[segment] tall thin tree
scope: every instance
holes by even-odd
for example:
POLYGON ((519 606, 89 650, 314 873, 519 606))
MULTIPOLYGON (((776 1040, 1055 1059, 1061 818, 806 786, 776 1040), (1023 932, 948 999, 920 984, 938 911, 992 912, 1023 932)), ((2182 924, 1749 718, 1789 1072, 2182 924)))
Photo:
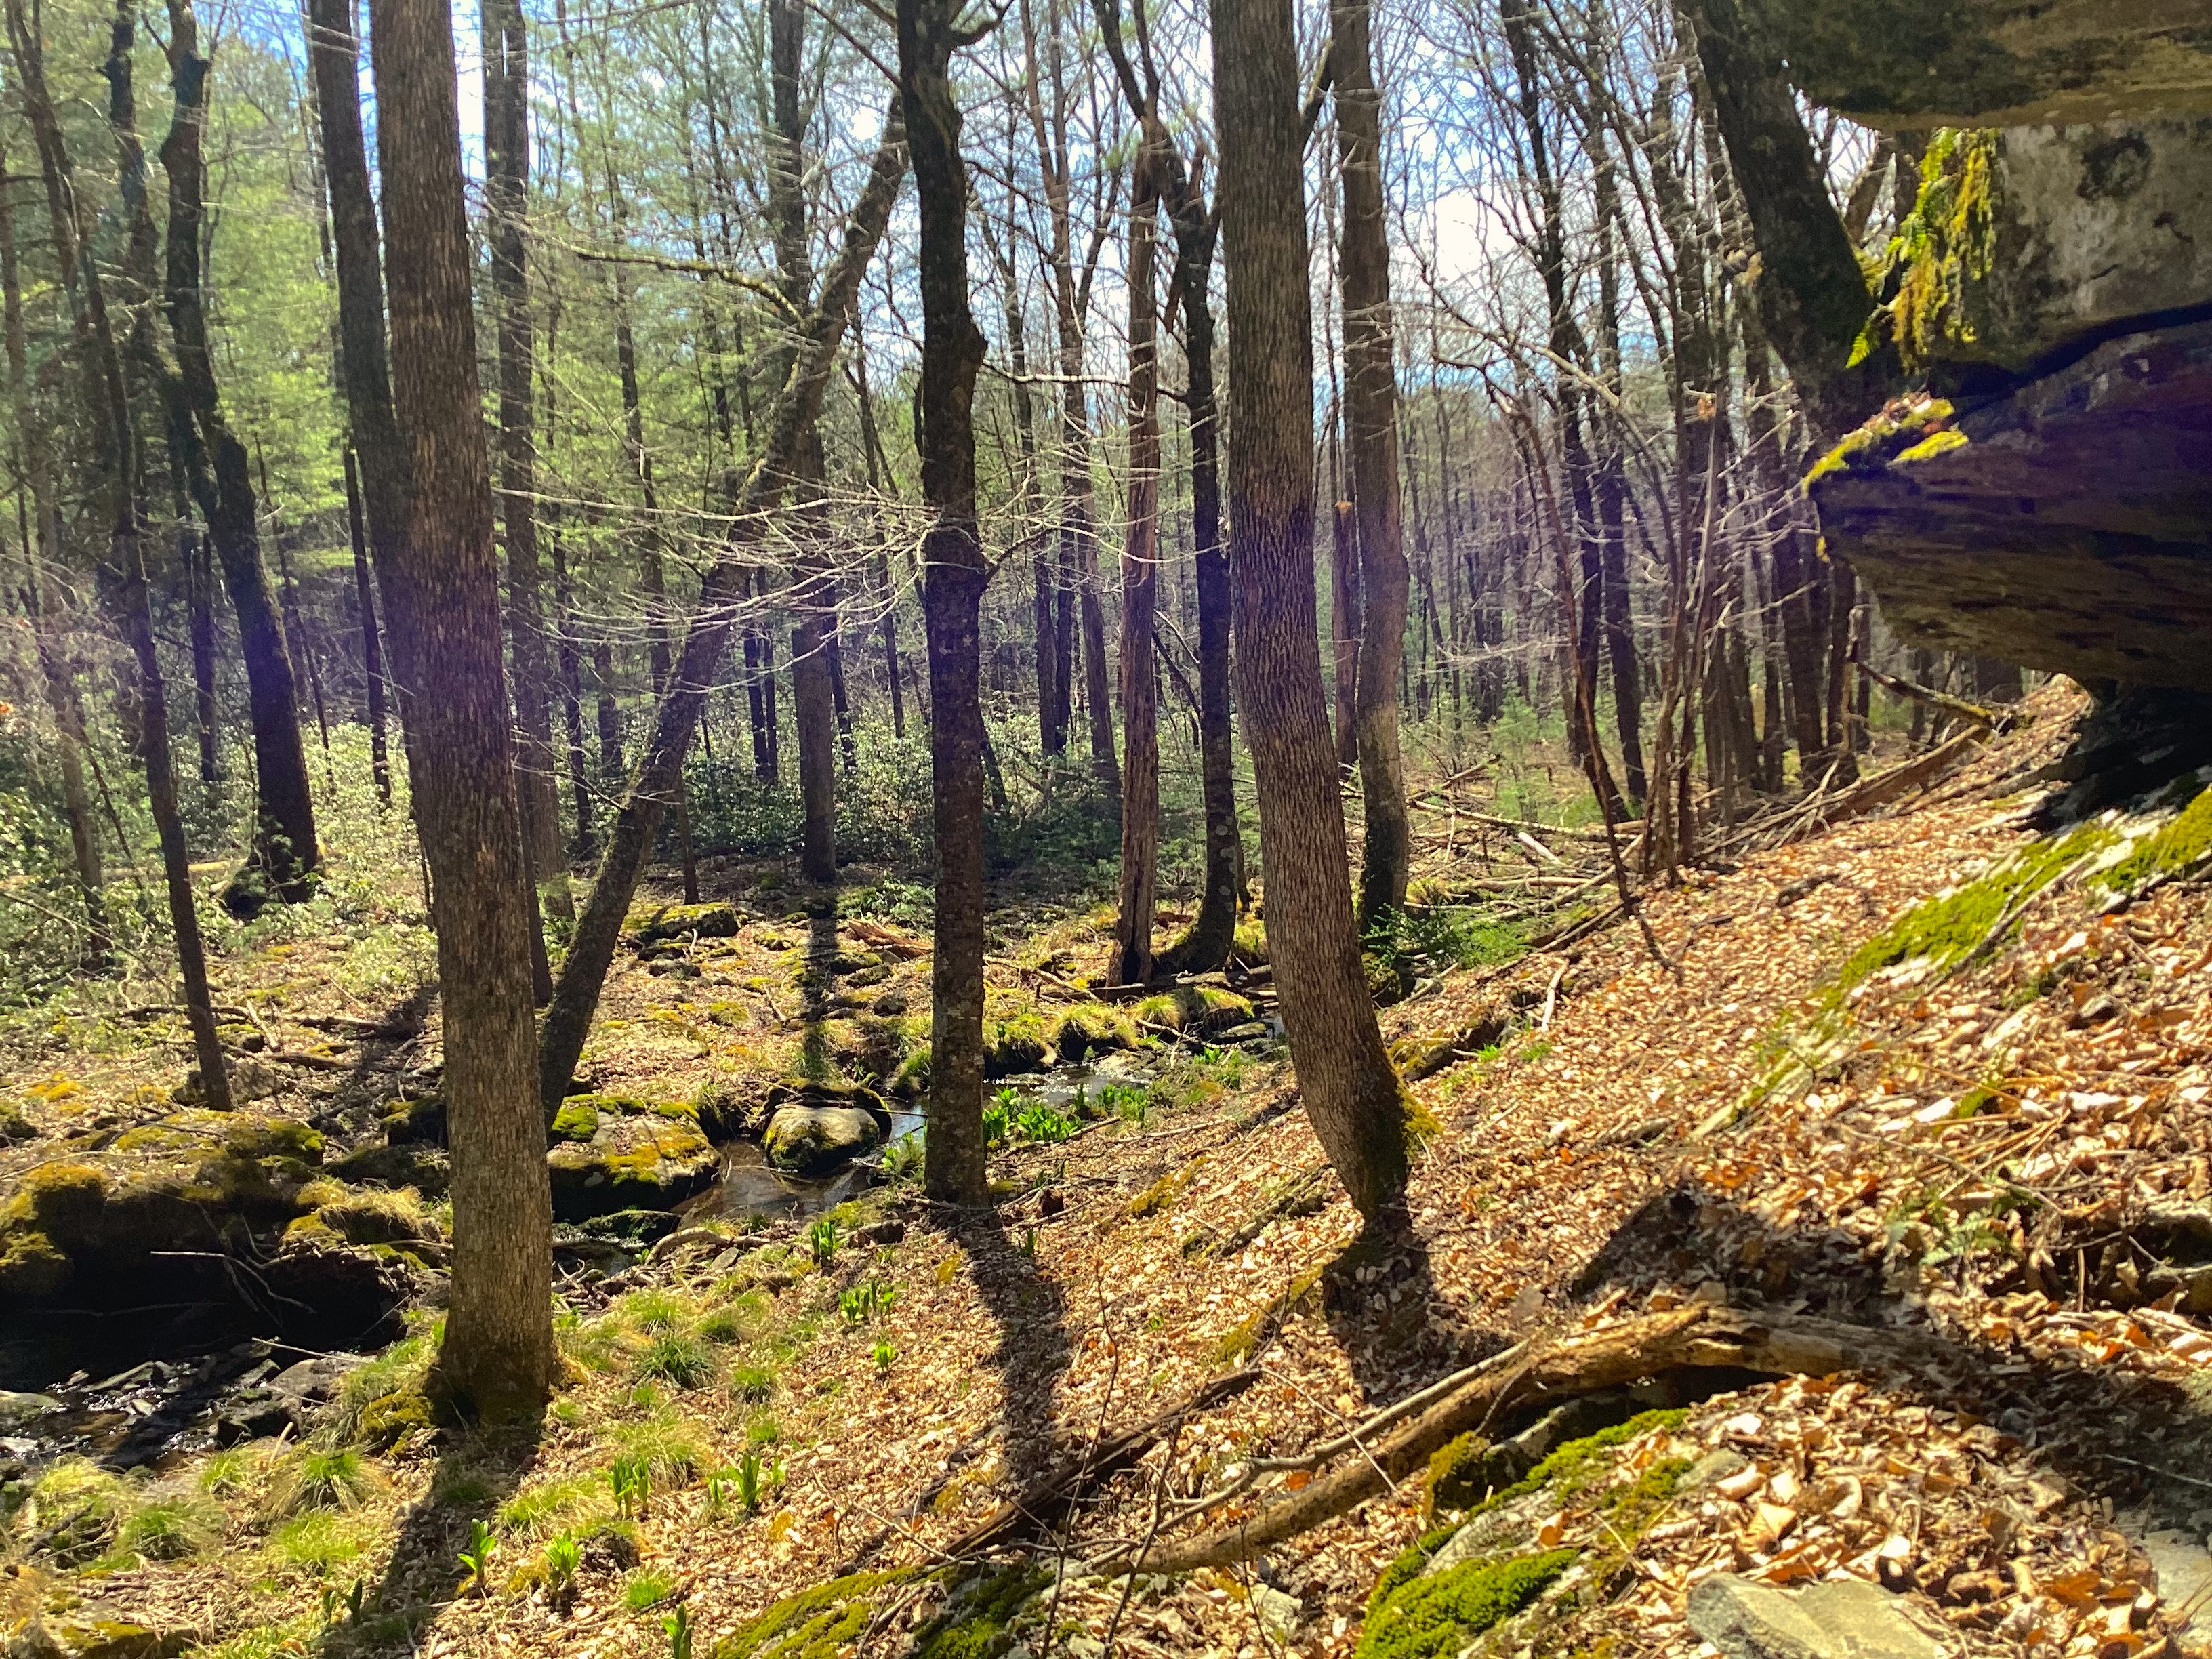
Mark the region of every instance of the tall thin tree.
POLYGON ((384 574, 391 635, 409 731, 411 781, 423 848, 434 880, 454 1213, 452 1295, 438 1365, 441 1383, 460 1411, 486 1418, 525 1417, 540 1407, 556 1375, 551 1319, 550 1194, 535 1079, 529 889, 522 842, 500 613, 492 498, 471 293, 474 258, 465 211, 451 12, 440 0, 374 0, 371 10, 395 405, 412 471, 409 529, 384 574))
POLYGON ((1291 0, 1213 0, 1216 130, 1223 159, 1219 196, 1230 342, 1228 472, 1239 687, 1258 788, 1270 954, 1306 1112, 1358 1209, 1376 1218, 1402 1194, 1409 1166, 1409 1104, 1385 1048, 1364 978, 1347 873, 1348 859, 1319 658, 1314 566, 1313 372, 1299 79, 1291 0))

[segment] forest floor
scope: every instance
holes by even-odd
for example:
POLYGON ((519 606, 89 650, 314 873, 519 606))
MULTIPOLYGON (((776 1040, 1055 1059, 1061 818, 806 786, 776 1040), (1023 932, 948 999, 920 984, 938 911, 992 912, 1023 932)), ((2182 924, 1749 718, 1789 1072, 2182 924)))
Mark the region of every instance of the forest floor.
MULTIPOLYGON (((1449 1655, 1478 1640, 1505 1653, 1692 1654, 1715 1628, 1713 1587, 1879 1585, 1892 1650, 2155 1657, 2212 1642, 2212 920, 2195 884, 2212 797, 2039 836, 2027 774, 2064 750, 2083 700, 2062 684, 1929 789, 1869 816, 1697 872, 1571 945, 1431 976, 1384 1013, 1431 1122, 1401 1227, 1364 1235, 1304 1123, 1287 1059, 1270 1043, 1149 1054, 1143 1097, 1059 1140, 1010 1139, 994 1158, 994 1208, 955 1214, 895 1178, 815 1218, 701 1226, 614 1276, 563 1284, 568 1384, 533 1437, 496 1441, 442 1431, 404 1407, 434 1337, 427 1305, 405 1340, 347 1377, 309 1435, 181 1455, 119 1478, 80 1461, 21 1476, 0 1614, 43 1623, 79 1653, 125 1626, 154 1633, 145 1652, 663 1655, 1002 1654, 1449 1655), (1134 1579, 1085 1565, 1267 1511, 1322 1475, 1287 1468, 1208 1503, 1254 1457, 1291 1458, 1478 1359, 1698 1308, 1838 1322, 1898 1337, 1901 1366, 1826 1376, 1670 1372, 1552 1428, 1522 1463, 1468 1483, 1468 1446, 1245 1564, 1134 1579), (1073 1517, 1045 1505, 1017 1548, 976 1548, 969 1534, 1055 1474, 1087 1489, 1073 1517), (1094 1480, 1121 1433, 1158 1419, 1229 1382, 1094 1480)), ((703 1080, 748 1098, 807 1048, 848 1069, 927 1008, 926 938, 908 890, 878 880, 811 915, 775 873, 732 866, 703 894, 744 909, 738 937, 617 971, 585 1068, 601 1091, 695 1099, 703 1080), (793 983, 793 962, 872 952, 866 995, 793 983)), ((267 1100, 345 1142, 434 1066, 436 1024, 316 1051, 337 1014, 377 1027, 391 1012, 358 933, 251 945, 220 965, 274 1050, 337 1061, 262 1063, 267 1100)), ((70 1141, 167 1111, 179 1050, 113 1014, 16 1032, 4 1084, 24 1125, 0 1176, 20 1184, 70 1141)), ((1098 915, 1029 908, 994 919, 995 1018, 1048 1012, 1106 948, 1098 915)))

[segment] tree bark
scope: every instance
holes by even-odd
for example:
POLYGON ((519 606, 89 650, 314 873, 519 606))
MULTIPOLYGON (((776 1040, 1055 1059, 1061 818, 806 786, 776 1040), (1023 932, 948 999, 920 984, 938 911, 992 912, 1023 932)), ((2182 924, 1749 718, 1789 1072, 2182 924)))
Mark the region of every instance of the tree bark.
POLYGON ((1759 255, 1760 273, 1752 289, 1765 334, 1788 368, 1815 428, 1832 442, 1878 407, 1897 367, 1893 344, 1852 366, 1848 359, 1874 304, 1850 236, 1834 205, 1777 51, 1746 15, 1739 0, 1676 0, 1692 29, 1705 92, 1720 131, 1759 255))
MULTIPOLYGON (((393 405, 385 319, 381 240, 369 176, 360 114, 359 52, 353 0, 307 0, 307 26, 325 184, 329 195, 344 391, 370 563, 380 580, 404 555, 410 510, 411 463, 401 437, 393 405)), ((384 693, 377 686, 370 692, 373 729, 384 693)), ((373 608, 364 608, 364 629, 374 629, 373 608)), ((380 651, 372 682, 383 674, 380 651)), ((402 720, 403 747, 410 741, 409 728, 402 720)))
POLYGON ((1364 975, 1347 876, 1348 860, 1320 669, 1313 568, 1312 362, 1299 77, 1289 0, 1211 0, 1217 63, 1214 96, 1222 156, 1221 231, 1228 277, 1230 413, 1228 459, 1240 690, 1259 790, 1271 953, 1304 1103, 1322 1144, 1362 1214, 1376 1215, 1402 1194, 1408 1163, 1407 1100, 1383 1046, 1364 975))
POLYGON ((292 902, 307 898, 320 855, 294 675, 279 610, 260 554, 256 497, 250 481, 247 450, 231 428, 222 407, 207 334, 201 264, 205 187, 202 149, 210 62, 198 52, 197 22, 189 0, 172 0, 169 50, 174 95, 174 118, 159 154, 169 184, 164 296, 175 351, 173 429, 188 419, 192 441, 204 452, 190 462, 196 491, 238 620, 254 740, 258 809, 252 864, 266 874, 277 896, 292 902))
MULTIPOLYGON (((836 784, 835 690, 829 657, 831 623, 826 538, 830 530, 823 498, 825 466, 818 422, 809 422, 800 433, 790 488, 800 508, 791 518, 800 543, 791 600, 796 615, 791 641, 792 684, 803 815, 801 870, 807 880, 829 885, 837 879, 835 840, 836 784)), ((803 0, 769 0, 768 11, 772 106, 775 130, 770 149, 769 214, 776 252, 780 289, 795 312, 805 310, 814 280, 808 252, 804 148, 808 114, 803 100, 803 0)), ((788 375, 789 350, 776 353, 776 379, 788 375)))
POLYGON ((575 913, 560 830, 557 763, 552 742, 551 702, 536 507, 534 340, 524 234, 530 166, 528 27, 519 0, 483 0, 480 18, 483 55, 487 233, 497 318, 499 463, 499 509, 507 568, 508 622, 517 735, 517 790, 526 846, 543 908, 566 921, 575 913))
POLYGON ((349 446, 343 456, 349 527, 362 635, 367 715, 370 730, 372 779, 380 801, 388 807, 393 799, 388 750, 385 674, 356 453, 349 446))
POLYGON ((1148 147, 1136 159, 1127 276, 1130 307, 1127 340, 1129 379, 1127 518, 1121 562, 1122 599, 1120 692, 1123 719, 1123 802, 1121 842, 1120 905, 1114 978, 1121 984, 1146 984, 1153 974, 1152 937, 1157 900, 1159 823, 1159 766, 1154 634, 1158 576, 1160 438, 1158 411, 1157 297, 1155 292, 1156 171, 1148 147))
POLYGON ((898 0, 896 15, 901 94, 911 141, 919 204, 923 341, 916 423, 925 501, 933 515, 923 541, 924 596, 932 694, 931 738, 938 862, 932 982, 932 1053, 925 1183, 931 1198, 959 1204, 980 1203, 988 1196, 981 1121, 984 904, 981 836, 984 728, 980 700, 979 608, 989 573, 977 526, 973 395, 986 344, 970 312, 965 246, 968 179, 959 149, 962 121, 949 79, 950 54, 967 40, 957 28, 957 0, 898 0))
POLYGON ((1170 288, 1182 295, 1191 461, 1193 532, 1199 640, 1198 722, 1206 848, 1201 905, 1188 932, 1162 956, 1160 965, 1178 972, 1206 971, 1221 966, 1231 946, 1243 884, 1243 846, 1235 798, 1231 681, 1231 593, 1228 558, 1221 532, 1218 410, 1214 372, 1215 331, 1209 296, 1218 224, 1206 201, 1197 164, 1187 172, 1181 155, 1158 123, 1157 72, 1151 60, 1149 35, 1139 38, 1146 77, 1141 86, 1123 45, 1114 0, 1093 0, 1101 34, 1132 112, 1153 128, 1150 135, 1160 194, 1176 238, 1176 267, 1170 288))
POLYGON ((1387 209, 1382 176, 1381 98, 1371 69, 1369 0, 1335 0, 1332 6, 1334 94, 1342 175, 1343 218, 1340 264, 1346 374, 1346 432, 1360 568, 1361 623, 1356 692, 1356 732, 1364 827, 1358 920, 1364 930, 1403 908, 1409 878, 1411 833, 1399 732, 1399 695, 1411 578, 1403 545, 1395 349, 1389 274, 1387 209))
POLYGON ((438 1367, 440 1384, 459 1410, 484 1418, 529 1417, 542 1405, 556 1372, 551 1322, 550 1196, 533 1073, 530 890, 521 832, 500 618, 492 502, 471 295, 473 257, 466 218, 450 12, 439 0, 374 0, 371 11, 385 221, 394 399, 411 465, 411 518, 385 580, 393 653, 407 698, 413 793, 424 851, 435 885, 454 1217, 452 1292, 438 1367))
POLYGON ((867 181, 848 221, 843 246, 823 280, 821 296, 802 329, 802 343, 789 376, 777 395, 765 444, 732 499, 733 535, 702 578, 700 598, 659 702, 635 781, 616 817, 589 900, 580 914, 561 976, 544 1019, 538 1054, 541 1097, 548 1120, 559 1105, 580 1055, 629 908, 665 809, 674 797, 690 736, 708 699, 730 633, 741 617, 761 519, 781 500, 803 428, 816 415, 866 264, 884 228, 905 168, 906 136, 896 115, 889 118, 867 181))

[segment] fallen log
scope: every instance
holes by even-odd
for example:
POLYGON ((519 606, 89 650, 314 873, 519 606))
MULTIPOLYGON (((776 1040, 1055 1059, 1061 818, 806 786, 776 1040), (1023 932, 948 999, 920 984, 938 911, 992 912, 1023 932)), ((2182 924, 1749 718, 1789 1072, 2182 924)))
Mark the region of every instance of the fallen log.
MULTIPOLYGON (((1695 1368, 1734 1368, 1769 1375, 1826 1376, 1840 1370, 1924 1369, 1954 1352, 1949 1345, 1923 1334, 1855 1326, 1810 1318, 1699 1305, 1641 1317, 1540 1346, 1512 1369, 1485 1370, 1371 1443, 1349 1435, 1358 1455, 1283 1500, 1236 1522, 1147 1552, 1142 1570, 1156 1573, 1182 1572, 1249 1558, 1338 1516, 1422 1468, 1434 1453, 1462 1433, 1483 1431, 1506 1412, 1540 1401, 1599 1391, 1666 1371, 1695 1368)), ((1233 1497, 1243 1487, 1233 1485, 1221 1497, 1233 1497)))

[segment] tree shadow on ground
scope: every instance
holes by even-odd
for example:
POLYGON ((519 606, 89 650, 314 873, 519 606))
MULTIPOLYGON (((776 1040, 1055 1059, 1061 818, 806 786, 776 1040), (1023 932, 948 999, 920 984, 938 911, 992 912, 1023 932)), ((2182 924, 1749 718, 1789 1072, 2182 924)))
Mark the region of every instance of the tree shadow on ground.
MULTIPOLYGON (((542 1418, 495 1428, 447 1429, 428 1492, 403 1512, 400 1529, 382 1578, 373 1589, 364 1586, 359 1624, 346 1631, 336 1650, 364 1653, 415 1653, 421 1632, 462 1594, 468 1572, 460 1559, 476 1521, 491 1526, 502 1503, 518 1489, 535 1463, 543 1432, 542 1418)), ((495 1557, 491 1569, 495 1583, 518 1564, 495 1557)))
POLYGON ((834 1070, 829 1050, 829 1024, 833 1014, 834 963, 840 951, 838 939, 840 915, 839 895, 832 889, 814 895, 806 904, 808 939, 802 976, 800 1073, 809 1080, 820 1081, 829 1079, 834 1070))
MULTIPOLYGON (((1931 1268, 1869 1253, 1861 1238, 1816 1219, 1781 1227, 1723 1194, 1686 1182, 1653 1196, 1622 1222, 1601 1249, 1561 1290, 1561 1299, 1601 1300, 1623 1291, 1629 1304, 1660 1285, 1697 1288, 1754 1313, 1762 1307, 1899 1333, 1922 1355, 1911 1387, 1928 1404, 1978 1417, 2041 1455, 2064 1477, 2124 1508, 2148 1501, 2183 1512, 2203 1508, 2202 1486, 2166 1480, 2166 1471, 2200 1467, 2212 1454, 2212 1395, 2112 1364, 2072 1364, 2005 1340, 1960 1336, 1936 1319, 1923 1294, 1931 1268)), ((2019 1272, 1994 1258, 1958 1258, 1948 1270, 1955 1275, 1974 1273, 1997 1295, 2019 1272)))
MULTIPOLYGON (((1040 1272, 1033 1251, 1027 1251, 996 1212, 981 1212, 954 1223, 952 1231, 969 1259, 972 1282, 997 1327, 998 1341, 986 1361, 999 1376, 1002 1395, 1001 1420, 1011 1484, 1018 1489, 1053 1466, 1060 1455, 1079 1454, 1079 1447, 1061 1444, 1055 1437, 1054 1410, 1059 1384, 1072 1360, 1063 1291, 1052 1279, 1040 1272)), ((1072 1425, 1072 1432, 1089 1432, 1086 1425, 1072 1425)))
POLYGON ((1403 1211, 1393 1210, 1370 1222, 1324 1267, 1316 1287, 1328 1329, 1344 1352, 1366 1401, 1377 1405, 1400 1397, 1506 1346, 1510 1339, 1469 1329, 1433 1279, 1428 1245, 1403 1211))

